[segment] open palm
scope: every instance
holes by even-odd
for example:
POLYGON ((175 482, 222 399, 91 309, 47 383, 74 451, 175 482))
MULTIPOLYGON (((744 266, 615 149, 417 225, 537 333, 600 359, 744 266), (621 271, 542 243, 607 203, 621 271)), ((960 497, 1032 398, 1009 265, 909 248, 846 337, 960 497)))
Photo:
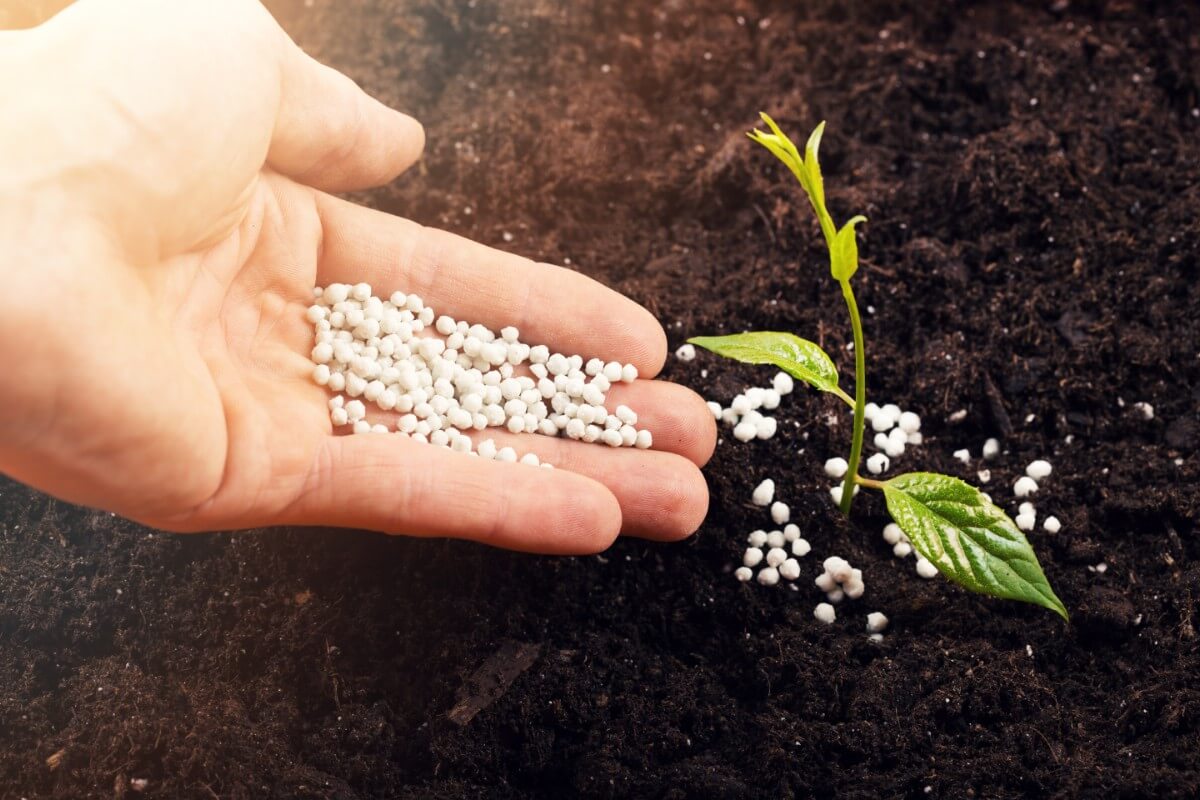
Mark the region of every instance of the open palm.
MULTIPOLYGON (((194 0, 165 4, 142 0, 83 0, 32 36, 57 59, 48 79, 71 87, 98 120, 69 159, 45 145, 56 122, 41 118, 11 152, 24 163, 89 164, 91 176, 43 202, 63 205, 80 232, 38 278, 50 286, 68 324, 43 337, 9 401, 27 421, 0 445, 0 469, 52 493, 172 530, 205 530, 283 524, 339 525, 410 534, 462 536, 501 546, 550 552, 587 552, 606 547, 618 532, 674 540, 696 529, 707 507, 707 491, 697 466, 709 458, 715 437, 712 416, 696 394, 652 379, 613 388, 610 401, 635 407, 658 450, 613 449, 539 436, 521 436, 519 449, 534 451, 560 469, 545 470, 469 457, 397 436, 342 436, 331 430, 323 390, 309 379, 312 332, 303 315, 315 284, 367 281, 382 295, 397 289, 418 293, 439 312, 495 327, 517 325, 525 340, 568 352, 635 363, 643 377, 656 375, 666 355, 661 327, 642 308, 575 272, 533 262, 349 203, 325 193, 386 183, 420 156, 424 134, 416 122, 371 100, 347 79, 301 54, 257 3, 246 0, 194 0)), ((34 311, 19 308, 10 318, 16 326, 32 322, 34 311)))

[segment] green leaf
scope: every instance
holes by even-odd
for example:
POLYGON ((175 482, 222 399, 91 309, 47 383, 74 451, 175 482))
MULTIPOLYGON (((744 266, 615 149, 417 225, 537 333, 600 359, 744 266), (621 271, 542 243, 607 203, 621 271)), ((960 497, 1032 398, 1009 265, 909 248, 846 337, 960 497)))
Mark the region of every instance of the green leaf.
POLYGON ((788 167, 800 183, 806 194, 810 193, 809 180, 804 162, 795 145, 781 130, 771 117, 764 113, 760 112, 761 117, 770 129, 772 133, 766 133, 760 130, 756 129, 748 133, 749 138, 763 146, 788 167))
POLYGON ((838 393, 838 373, 830 357, 815 343, 784 332, 752 332, 718 337, 693 337, 687 341, 722 356, 746 363, 757 364, 773 364, 792 376, 826 392, 838 393))
POLYGON ((975 592, 1035 604, 1052 610, 1068 620, 1066 608, 1052 590, 1028 541, 1007 515, 973 487, 955 478, 933 473, 908 473, 888 480, 883 486, 888 510, 918 553, 934 564, 947 578, 975 592))
POLYGON ((865 222, 866 218, 861 215, 856 215, 845 224, 837 234, 830 249, 832 276, 839 281, 847 281, 856 273, 858 266, 858 249, 855 231, 855 227, 858 223, 865 222))
POLYGON ((821 171, 818 156, 819 148, 826 122, 821 121, 811 134, 805 147, 805 163, 810 182, 809 193, 815 206, 823 210, 825 206, 825 196, 821 171))

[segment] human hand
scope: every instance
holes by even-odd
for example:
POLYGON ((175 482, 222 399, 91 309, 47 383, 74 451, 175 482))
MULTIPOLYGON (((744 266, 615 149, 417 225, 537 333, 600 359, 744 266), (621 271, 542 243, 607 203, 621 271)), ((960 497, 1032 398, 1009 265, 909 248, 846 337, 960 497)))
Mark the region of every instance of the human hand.
POLYGON ((286 524, 360 527, 395 533, 463 537, 513 549, 578 554, 604 549, 619 532, 673 541, 697 529, 707 509, 707 489, 699 470, 715 446, 714 420, 701 399, 683 387, 649 379, 612 389, 609 400, 635 408, 658 449, 611 448, 528 434, 521 443, 560 469, 546 470, 470 457, 394 435, 336 435, 328 420, 325 391, 310 381, 311 328, 303 317, 315 284, 367 281, 383 294, 399 289, 418 293, 441 312, 490 326, 517 325, 526 340, 568 352, 634 363, 643 377, 656 375, 666 358, 665 333, 646 310, 576 272, 533 262, 335 198, 327 193, 385 184, 420 157, 424 133, 417 122, 370 99, 348 79, 303 55, 258 3, 247 0, 82 0, 40 28, 0 37, 0 241, 7 250, 0 310, 0 347, 8 373, 1 386, 0 471, 67 500, 107 509, 159 528, 188 532, 286 524))

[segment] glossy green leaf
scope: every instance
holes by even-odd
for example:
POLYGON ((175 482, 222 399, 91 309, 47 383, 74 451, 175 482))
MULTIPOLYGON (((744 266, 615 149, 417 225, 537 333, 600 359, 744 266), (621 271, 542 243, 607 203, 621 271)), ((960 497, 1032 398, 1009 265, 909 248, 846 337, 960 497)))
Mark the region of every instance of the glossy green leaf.
POLYGON ((757 364, 773 364, 797 379, 801 380, 823 391, 838 393, 838 373, 830 357, 815 343, 785 332, 751 332, 717 337, 693 337, 687 341, 722 356, 746 363, 757 364))
POLYGON ((1032 603, 1054 611, 1064 618, 1068 618, 1064 605, 1051 588, 1027 539, 1005 513, 973 487, 955 478, 933 473, 908 473, 886 481, 883 486, 889 512, 908 538, 917 552, 931 562, 949 579, 973 591, 997 597, 1032 603))
POLYGON ((861 215, 857 215, 848 221, 837 234, 830 249, 831 261, 831 270, 833 277, 839 281, 847 281, 854 275, 858 267, 858 249, 855 231, 855 227, 858 223, 865 222, 866 218, 861 215))

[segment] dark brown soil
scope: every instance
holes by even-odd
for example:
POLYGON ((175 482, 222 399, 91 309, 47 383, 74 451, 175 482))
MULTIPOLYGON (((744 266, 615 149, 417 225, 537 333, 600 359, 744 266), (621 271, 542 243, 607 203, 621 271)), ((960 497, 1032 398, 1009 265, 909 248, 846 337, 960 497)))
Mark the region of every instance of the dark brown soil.
MULTIPOLYGON (((0 486, 0 794, 4 797, 130 797, 130 778, 148 779, 147 797, 641 797, 1188 798, 1200 793, 1200 551, 1198 473, 1200 382, 1200 12, 1193 3, 1080 2, 998 3, 859 2, 418 0, 409 4, 283 0, 270 4, 308 49, 426 122, 431 146, 420 170, 366 202, 546 260, 570 263, 630 293, 661 316, 675 346, 688 335, 756 328, 791 329, 843 354, 849 331, 811 219, 787 173, 742 136, 764 108, 798 136, 827 118, 824 163, 834 215, 866 214, 859 302, 877 309, 866 319, 873 397, 920 411, 927 441, 902 463, 975 478, 951 453, 1003 434, 1005 454, 991 465, 998 499, 1032 458, 1049 457, 1056 469, 1036 501, 1065 524, 1058 535, 1030 534, 1048 575, 1074 616, 1069 627, 1045 610, 968 595, 940 580, 922 581, 881 542, 882 505, 866 496, 849 524, 830 507, 821 462, 847 449, 847 424, 827 425, 831 401, 800 390, 780 410, 783 434, 764 444, 723 443, 708 469, 714 505, 701 534, 675 547, 623 540, 601 558, 547 559, 345 531, 276 531, 192 537, 151 534, 109 516, 68 507, 10 483, 0 486), (865 570, 868 592, 828 628, 811 618, 817 590, 742 586, 730 576, 747 532, 767 522, 747 501, 754 483, 775 479, 819 557, 840 553, 865 570), (867 641, 864 615, 884 609, 893 622, 882 645, 867 641), (1131 409, 1137 400, 1154 404, 1152 422, 1131 409)), ((721 401, 771 373, 702 356, 689 365, 671 359, 667 375, 721 401)))

